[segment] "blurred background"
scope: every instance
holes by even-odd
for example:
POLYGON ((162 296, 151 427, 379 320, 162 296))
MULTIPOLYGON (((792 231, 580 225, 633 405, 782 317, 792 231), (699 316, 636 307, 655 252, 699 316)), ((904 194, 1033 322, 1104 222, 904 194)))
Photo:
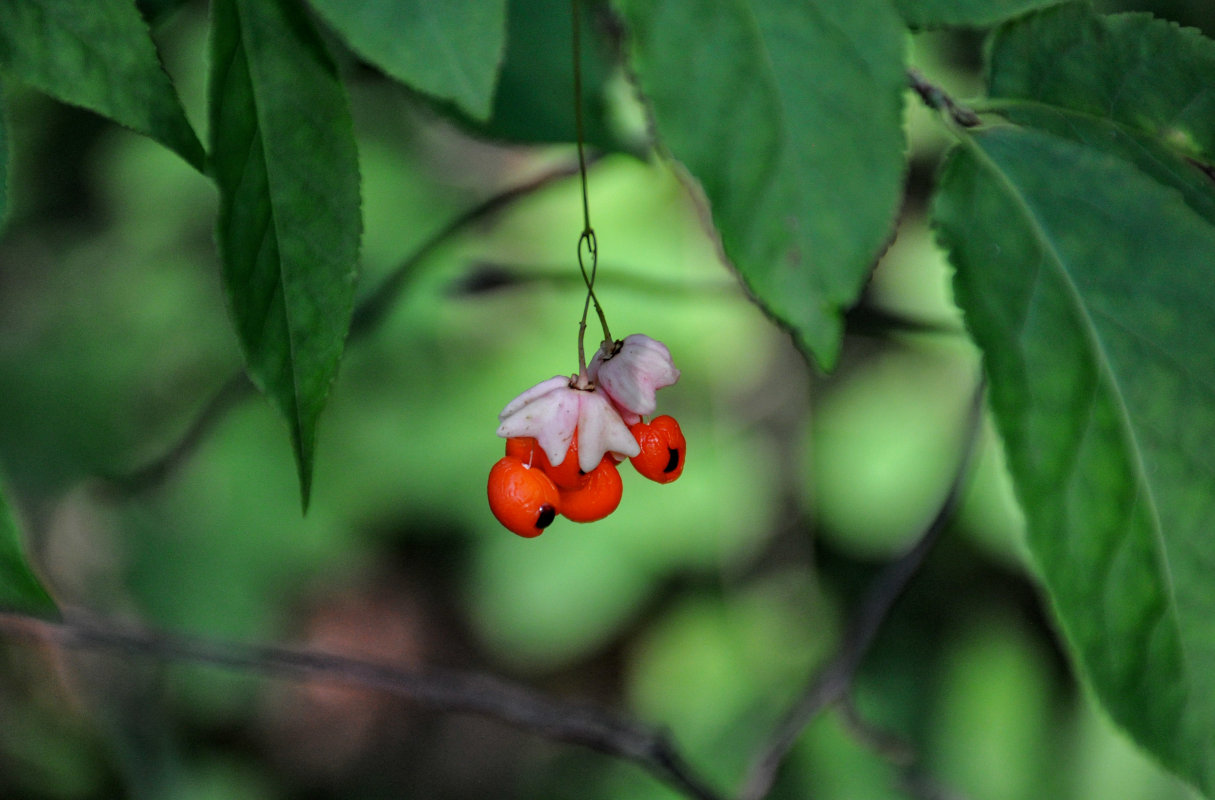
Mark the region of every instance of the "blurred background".
MULTIPOLYGON (((171 448, 242 364, 228 321, 212 235, 218 198, 210 184, 165 149, 95 117, 6 83, 13 160, 10 219, 0 242, 0 468, 41 574, 67 610, 202 636, 297 645, 403 665, 425 664, 489 672, 668 726, 694 766, 728 794, 738 786, 751 755, 817 665, 833 653, 848 614, 876 571, 919 537, 941 503, 958 465, 979 364, 949 297, 947 268, 924 221, 934 170, 949 141, 944 128, 909 95, 907 110, 911 171, 899 234, 872 278, 833 376, 815 374, 740 289, 676 171, 647 153, 644 119, 612 54, 613 31, 597 17, 588 82, 589 136, 605 155, 591 167, 589 203, 601 250, 598 291, 616 336, 642 331, 667 343, 684 377, 660 394, 660 411, 677 416, 689 441, 687 469, 678 483, 659 487, 624 469, 625 499, 613 517, 584 527, 560 519, 537 540, 521 540, 498 526, 484 503, 486 473, 502 452, 495 415, 518 392, 551 375, 574 372, 583 291, 574 256, 582 216, 577 178, 562 178, 462 228, 416 264, 417 249, 469 207, 572 161, 566 6, 562 0, 512 1, 510 43, 493 122, 478 127, 377 76, 335 45, 350 92, 361 149, 364 201, 363 294, 398 274, 402 285, 386 316, 351 341, 320 430, 312 509, 302 518, 287 429, 264 399, 239 394, 162 481, 125 491, 115 481, 171 448)), ((98 653, 67 653, 0 640, 0 798, 316 798, 675 798, 641 769, 474 717, 437 715, 376 693, 98 653)), ((798 741, 773 798, 1191 798, 1115 731, 1075 682, 1021 546, 1021 525, 996 440, 985 424, 964 503, 884 628, 856 681, 861 717, 912 746, 918 761, 905 772, 902 748, 874 745, 837 711, 821 715, 798 741)), ((205 131, 206 3, 143 2, 194 125, 205 131)), ((910 46, 916 66, 961 99, 980 92, 981 33, 918 33, 910 46)), ((1215 11, 1207 0, 1105 3, 1105 10, 1146 9, 1215 34, 1215 11)))

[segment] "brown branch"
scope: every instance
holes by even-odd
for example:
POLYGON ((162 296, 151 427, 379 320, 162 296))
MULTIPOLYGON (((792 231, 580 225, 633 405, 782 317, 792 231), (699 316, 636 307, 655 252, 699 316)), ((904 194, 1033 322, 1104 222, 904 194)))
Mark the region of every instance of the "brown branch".
MULTIPOLYGON (((565 267, 548 264, 507 262, 487 258, 471 262, 464 274, 452 281, 448 286, 451 296, 473 296, 511 288, 539 286, 570 290, 577 288, 585 289, 585 283, 580 274, 565 267)), ((612 276, 598 281, 610 281, 612 286, 644 294, 650 297, 686 298, 690 295, 715 296, 729 296, 736 292, 736 284, 726 279, 691 282, 674 279, 665 279, 621 269, 610 269, 612 276)))
POLYGON ((50 644, 67 649, 111 651, 130 656, 187 662, 256 673, 270 678, 324 681, 378 690, 404 697, 424 708, 441 713, 466 713, 486 717, 555 741, 578 745, 637 764, 681 793, 697 800, 722 800, 687 765, 667 733, 603 709, 553 698, 529 688, 487 675, 464 671, 404 668, 310 650, 203 639, 76 620, 46 621, 16 613, 0 613, 0 632, 11 638, 50 644))
MULTIPOLYGON (((383 282, 360 301, 353 312, 348 341, 356 341, 374 331, 383 320, 422 263, 450 238, 469 226, 489 217, 518 200, 562 179, 578 174, 577 162, 558 165, 525 182, 490 197, 451 220, 398 265, 383 282)), ((160 455, 129 472, 105 477, 102 492, 117 497, 128 497, 151 489, 162 484, 185 462, 214 426, 239 402, 252 394, 254 386, 242 370, 231 376, 197 415, 183 434, 160 455)))
POLYGON ((845 631, 841 645, 835 656, 817 670, 801 694, 793 703, 754 759, 740 795, 740 800, 760 800, 771 790, 783 761, 807 725, 822 711, 843 698, 849 692, 862 661, 901 594, 949 523, 961 499, 979 437, 985 382, 979 382, 969 409, 963 451, 950 486, 936 514, 923 534, 906 553, 888 565, 875 577, 845 631))
POLYGON ((916 92, 927 106, 937 111, 945 114, 956 124, 965 128, 974 127, 981 124, 981 119, 973 110, 959 104, 941 88, 930 82, 917 70, 908 68, 907 73, 909 86, 916 92))

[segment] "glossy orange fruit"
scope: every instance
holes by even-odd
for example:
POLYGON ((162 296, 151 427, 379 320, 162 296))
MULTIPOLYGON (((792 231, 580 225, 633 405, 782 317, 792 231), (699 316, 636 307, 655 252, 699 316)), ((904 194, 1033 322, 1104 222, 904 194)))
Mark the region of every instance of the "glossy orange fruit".
POLYGON ((560 489, 577 489, 586 485, 589 480, 588 474, 580 470, 578 461, 577 433, 575 433, 565 457, 560 465, 554 467, 534 437, 516 437, 507 439, 505 455, 517 458, 522 462, 542 469, 560 489))
POLYGON ((629 427, 642 451, 630 460, 639 473, 651 480, 661 483, 669 483, 677 479, 683 472, 686 452, 686 440, 676 420, 668 415, 662 415, 652 419, 650 423, 639 422, 629 427))
POLYGON ((549 477, 538 467, 529 467, 517 458, 508 456, 500 459, 490 470, 487 489, 490 509, 501 524, 519 536, 530 538, 540 535, 557 515, 560 502, 559 490, 549 477))
POLYGON ((591 522, 604 518, 613 512, 620 505, 623 489, 623 483, 614 462, 606 456, 589 475, 586 485, 578 489, 560 491, 560 514, 575 522, 591 522))

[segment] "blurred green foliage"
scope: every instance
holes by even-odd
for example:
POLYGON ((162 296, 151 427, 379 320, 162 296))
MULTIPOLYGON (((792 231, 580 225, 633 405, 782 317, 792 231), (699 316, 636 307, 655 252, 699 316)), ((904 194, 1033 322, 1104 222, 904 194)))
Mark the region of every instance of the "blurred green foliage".
MULTIPOLYGON (((905 224, 866 292, 866 304, 938 325, 944 332, 848 337, 835 376, 816 376, 737 287, 679 179, 664 166, 615 155, 592 169, 590 202, 602 253, 599 293, 616 333, 643 331, 667 342, 684 377, 660 399, 689 435, 689 464, 681 481, 662 488, 628 475, 618 513, 589 527, 560 521, 534 542, 509 536, 484 507, 484 477, 503 446, 492 434, 500 406, 531 383, 575 369, 575 336, 582 295, 573 257, 581 211, 576 183, 560 181, 452 238, 413 271, 393 313, 371 336, 351 343, 320 427, 313 508, 300 518, 294 466, 281 421, 262 398, 250 397, 225 416, 163 486, 116 499, 103 479, 138 466, 170 446, 242 361, 226 317, 211 231, 217 199, 206 181, 163 147, 9 86, 13 160, 10 222, 0 246, 0 457, 42 572, 61 606, 208 635, 304 644, 403 663, 449 664, 508 674, 568 697, 588 698, 670 727, 692 762, 723 787, 736 787, 759 740, 832 647, 868 576, 922 532, 950 480, 977 367, 948 296, 945 264, 924 229, 921 164, 933 162, 943 142, 917 104, 907 108, 914 169, 905 224)), ((202 668, 70 655, 0 642, 0 798, 385 798, 389 797, 668 798, 675 794, 636 768, 538 741, 488 722, 427 715, 393 700, 313 685, 287 686, 202 668)), ((1021 529, 996 439, 986 434, 964 504, 953 526, 892 618, 858 678, 857 703, 863 718, 912 744, 922 761, 906 774, 835 711, 810 726, 783 772, 774 797, 868 798, 926 796, 941 786, 978 800, 1187 798, 1190 794, 1117 735, 1070 676, 1021 556, 1021 529)), ((570 155, 568 150, 492 146, 439 119, 420 101, 347 64, 365 185, 362 291, 368 291, 460 211, 570 155)), ((192 118, 200 123, 206 9, 192 3, 167 14, 157 37, 192 118)), ((948 86, 974 86, 974 36, 931 34, 913 43, 917 62, 948 86)), ((1189 20, 1211 25, 1210 9, 1193 2, 1189 20)), ((636 118, 626 105, 612 119, 636 118)))

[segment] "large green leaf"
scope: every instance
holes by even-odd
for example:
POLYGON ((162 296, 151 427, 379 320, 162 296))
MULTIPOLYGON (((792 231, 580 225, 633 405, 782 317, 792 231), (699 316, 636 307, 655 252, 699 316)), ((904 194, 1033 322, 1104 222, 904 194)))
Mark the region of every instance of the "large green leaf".
POLYGON ((58 617, 58 608, 33 572, 26 558, 20 532, 5 498, 2 485, 0 487, 0 610, 16 611, 46 617, 58 617))
POLYGON ((1195 31, 1142 14, 1098 16, 1086 5, 1069 4, 1007 25, 994 35, 989 52, 989 99, 982 107, 997 111, 1019 124, 1038 127, 1128 160, 1157 181, 1181 191, 1188 204, 1215 225, 1215 97, 1210 90, 1215 80, 1215 43, 1195 31))
POLYGON ((854 303, 874 262, 888 240, 900 197, 904 166, 901 123, 904 29, 888 0, 856 0, 845 3, 816 3, 803 0, 629 0, 621 3, 628 23, 634 64, 649 101, 662 144, 698 179, 709 201, 726 252, 759 302, 779 321, 791 328, 800 346, 826 368, 837 358, 842 332, 841 311, 854 303))
POLYGON ((353 50, 391 76, 427 94, 453 102, 472 117, 482 120, 488 117, 505 41, 506 0, 446 0, 440 3, 432 0, 310 0, 311 4, 342 36, 353 50))
POLYGON ((936 226, 956 268, 955 289, 970 330, 983 351, 996 418, 1007 446, 1010 467, 1028 523, 1029 541, 1064 632, 1083 673, 1110 714, 1163 763, 1210 793, 1215 786, 1215 422, 1215 230, 1176 194, 1109 154, 1038 131, 1005 127, 976 133, 954 152, 943 174, 934 210, 936 226))
POLYGON ((907 24, 919 28, 960 27, 985 27, 1030 11, 1058 4, 1065 0, 896 0, 896 5, 907 24))
POLYGON ((309 497, 317 421, 335 376, 351 318, 361 224, 357 154, 345 94, 320 39, 297 4, 288 0, 219 0, 213 3, 211 121, 214 174, 221 194, 218 234, 226 289, 251 378, 276 402, 290 424, 305 507, 309 497))
POLYGON ((171 82, 161 66, 156 49, 133 0, 5 0, 0 3, 0 67, 18 79, 62 101, 91 110, 156 140, 173 150, 194 167, 204 169, 205 151, 190 125, 171 82))

